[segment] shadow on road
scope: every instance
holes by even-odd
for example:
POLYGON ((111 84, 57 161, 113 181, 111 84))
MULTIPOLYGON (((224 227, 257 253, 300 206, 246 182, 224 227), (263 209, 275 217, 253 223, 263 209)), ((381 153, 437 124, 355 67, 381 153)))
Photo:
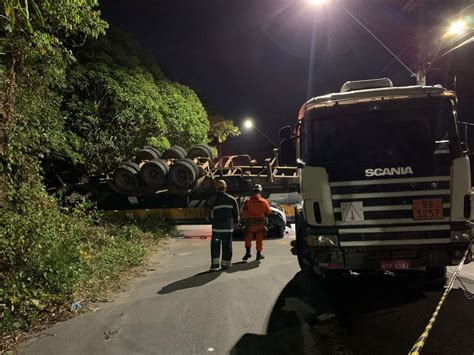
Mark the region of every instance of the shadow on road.
POLYGON ((232 273, 244 271, 248 271, 259 267, 260 265, 259 261, 253 260, 255 261, 247 262, 243 261, 241 262, 233 263, 232 267, 227 270, 226 269, 226 273, 232 273))
MULTIPOLYGON (((346 276, 322 280, 309 279, 298 273, 284 288, 274 306, 268 321, 266 335, 245 334, 234 347, 230 354, 406 354, 423 331, 441 296, 443 291, 428 291, 415 274, 394 277, 385 275, 346 276)), ((461 290, 454 288, 446 300, 423 351, 424 354, 472 354, 474 349, 474 301, 467 299, 461 290)))
POLYGON ((202 286, 214 280, 220 276, 221 271, 205 271, 207 272, 202 272, 187 278, 174 282, 163 287, 157 294, 166 294, 181 290, 186 289, 202 286))
POLYGON ((193 288, 202 286, 216 279, 220 276, 222 272, 233 273, 243 271, 248 271, 259 267, 260 263, 255 260, 251 262, 242 262, 234 263, 232 267, 226 270, 211 271, 207 271, 196 274, 192 276, 172 283, 163 287, 157 294, 168 294, 177 291, 185 289, 193 288))

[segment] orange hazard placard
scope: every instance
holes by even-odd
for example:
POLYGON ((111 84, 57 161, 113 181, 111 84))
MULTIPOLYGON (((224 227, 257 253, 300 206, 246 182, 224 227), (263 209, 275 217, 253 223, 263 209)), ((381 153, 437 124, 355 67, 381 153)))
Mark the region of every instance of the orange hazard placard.
POLYGON ((413 214, 413 219, 418 220, 443 219, 443 202, 441 198, 434 199, 421 199, 413 200, 412 204, 413 214))

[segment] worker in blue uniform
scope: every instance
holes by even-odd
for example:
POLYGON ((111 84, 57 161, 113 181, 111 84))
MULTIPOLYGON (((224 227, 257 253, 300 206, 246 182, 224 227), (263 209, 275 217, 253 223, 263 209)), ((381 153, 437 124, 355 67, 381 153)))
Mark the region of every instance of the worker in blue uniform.
POLYGON ((220 267, 224 270, 228 268, 232 265, 232 238, 234 226, 240 223, 239 207, 236 199, 226 192, 227 188, 227 183, 223 180, 217 180, 215 184, 217 195, 208 201, 208 205, 212 210, 212 229, 211 252, 211 270, 218 270, 220 267), (220 260, 221 250, 222 246, 222 261, 220 260))

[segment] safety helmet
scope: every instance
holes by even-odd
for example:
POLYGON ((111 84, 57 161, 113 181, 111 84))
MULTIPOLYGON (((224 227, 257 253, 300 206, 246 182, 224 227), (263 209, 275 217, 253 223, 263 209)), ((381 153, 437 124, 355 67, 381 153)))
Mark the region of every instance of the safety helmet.
POLYGON ((262 192, 263 190, 262 185, 258 184, 254 184, 252 190, 255 192, 262 192))
POLYGON ((218 180, 215 182, 215 186, 216 190, 221 191, 225 190, 227 187, 227 183, 223 180, 218 180))

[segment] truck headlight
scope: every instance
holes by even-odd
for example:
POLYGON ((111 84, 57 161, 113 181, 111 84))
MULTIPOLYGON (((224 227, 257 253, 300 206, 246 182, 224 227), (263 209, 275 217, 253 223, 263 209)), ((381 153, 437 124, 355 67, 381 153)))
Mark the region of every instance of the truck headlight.
POLYGON ((320 247, 338 247, 339 245, 337 235, 308 235, 306 239, 309 246, 320 247))
POLYGON ((451 242, 468 242, 471 240, 472 236, 472 230, 470 229, 466 230, 461 230, 451 231, 451 242))

